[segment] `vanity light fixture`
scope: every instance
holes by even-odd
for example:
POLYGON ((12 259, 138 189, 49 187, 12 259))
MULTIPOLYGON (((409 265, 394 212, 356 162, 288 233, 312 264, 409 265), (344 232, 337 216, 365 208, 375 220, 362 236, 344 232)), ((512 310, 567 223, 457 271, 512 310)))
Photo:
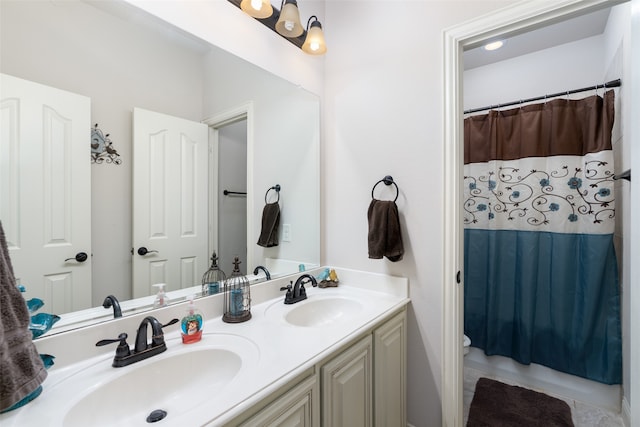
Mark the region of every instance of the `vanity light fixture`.
POLYGON ((307 25, 307 32, 304 44, 302 46, 302 50, 308 54, 317 55, 321 55, 325 53, 327 49, 322 30, 322 27, 320 22, 314 14, 309 19, 307 25), (316 19, 312 22, 311 21, 312 19, 316 19))
POLYGON ((488 43, 482 47, 487 51, 493 51, 499 49, 504 46, 505 42, 506 41, 500 40, 499 40, 492 42, 488 43))
POLYGON ((242 0, 240 4, 240 8, 246 13, 251 16, 258 19, 262 19, 270 17, 273 13, 273 8, 269 0, 242 0))
POLYGON ((282 0, 281 11, 277 22, 275 26, 276 31, 283 36, 288 38, 297 37, 303 34, 304 29, 300 20, 299 12, 296 0, 282 0))
POLYGON ((293 44, 301 49, 306 53, 313 55, 321 55, 325 53, 327 49, 321 24, 316 15, 311 16, 307 23, 306 31, 301 22, 296 0, 281 0, 281 11, 271 5, 270 0, 228 0, 228 2, 234 5, 256 19, 264 25, 280 35, 293 44))

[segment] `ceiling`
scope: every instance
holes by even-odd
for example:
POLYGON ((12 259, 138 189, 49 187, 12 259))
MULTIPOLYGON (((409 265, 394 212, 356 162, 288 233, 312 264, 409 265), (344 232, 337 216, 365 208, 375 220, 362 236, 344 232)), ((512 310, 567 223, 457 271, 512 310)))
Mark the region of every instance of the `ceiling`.
POLYGON ((605 30, 610 10, 608 8, 535 30, 506 39, 505 46, 495 51, 487 51, 480 47, 465 51, 463 55, 465 70, 479 67, 556 46, 594 36, 601 35, 605 30))

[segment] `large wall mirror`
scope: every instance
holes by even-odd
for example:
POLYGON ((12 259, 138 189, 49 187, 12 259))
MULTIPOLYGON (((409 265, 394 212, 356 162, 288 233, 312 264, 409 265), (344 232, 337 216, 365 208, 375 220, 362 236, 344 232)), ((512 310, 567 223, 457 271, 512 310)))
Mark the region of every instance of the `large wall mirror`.
MULTIPOLYGON (((89 224, 88 260, 80 264, 75 258, 76 252, 59 254, 55 261, 70 271, 88 266, 91 275, 57 291, 54 279, 43 292, 39 284, 25 283, 27 297, 45 298, 45 311, 60 315, 79 311, 96 313, 101 321, 111 314, 101 306, 106 295, 115 295, 124 307, 132 299, 142 297, 143 305, 149 302, 150 283, 166 281, 169 291, 197 285, 208 268, 213 250, 219 254, 219 265, 229 276, 234 255, 242 259, 241 271, 251 276, 256 265, 266 266, 274 276, 295 273, 301 263, 308 267, 320 264, 319 175, 319 97, 160 20, 122 1, 70 1, 38 2, 0 1, 0 72, 4 75, 83 97, 88 101, 90 111, 86 125, 86 163, 89 167, 90 185, 84 218, 89 224), (162 261, 163 253, 135 236, 136 206, 141 197, 133 190, 142 175, 162 178, 157 168, 153 172, 137 163, 135 132, 141 112, 152 112, 164 127, 163 117, 184 120, 205 126, 207 146, 204 154, 192 150, 190 162, 204 162, 204 178, 189 176, 194 187, 187 197, 195 208, 185 209, 186 200, 164 200, 165 205, 177 205, 184 224, 195 218, 205 218, 202 247, 187 267, 178 267, 178 279, 164 276, 162 270, 147 274, 148 283, 141 287, 133 277, 137 258, 162 261), (264 205, 278 200, 280 207, 279 245, 270 247, 256 245, 261 232, 264 205), (91 131, 98 129, 118 156, 119 162, 91 162, 91 131), (73 295, 87 294, 86 303, 74 303, 73 295), (279 194, 267 191, 276 184, 280 186, 279 194), (144 256, 137 251, 143 246, 150 251, 144 256)), ((18 194, 3 186, 0 192, 0 218, 8 238, 13 262, 12 239, 19 241, 15 228, 29 226, 29 191, 18 194)), ((0 149, 3 180, 18 164, 0 149)), ((8 91, 4 84, 0 91, 3 100, 2 139, 7 140, 8 121, 4 102, 8 91)), ((45 264, 44 254, 27 262, 28 266, 45 264)), ((76 173, 64 175, 66 163, 59 168, 63 176, 77 177, 76 173)), ((51 193, 49 199, 57 200, 58 194, 51 193)), ((18 268, 15 276, 25 276, 18 268)), ((56 245, 65 250, 64 242, 56 245)), ((179 156, 184 162, 184 149, 179 156)))

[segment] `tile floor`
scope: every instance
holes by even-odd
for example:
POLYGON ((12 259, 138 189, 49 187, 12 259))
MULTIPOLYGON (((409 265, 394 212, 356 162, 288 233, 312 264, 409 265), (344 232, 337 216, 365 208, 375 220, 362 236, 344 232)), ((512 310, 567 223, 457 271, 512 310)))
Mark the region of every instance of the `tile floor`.
MULTIPOLYGON (((572 410, 572 416, 575 427, 625 427, 621 415, 574 400, 563 398, 559 396, 553 396, 559 398, 568 403, 572 410)), ((484 377, 496 380, 512 385, 519 385, 519 384, 490 375, 484 373, 473 368, 465 367, 464 370, 464 422, 466 426, 469 409, 473 396, 476 382, 480 377, 484 377)))

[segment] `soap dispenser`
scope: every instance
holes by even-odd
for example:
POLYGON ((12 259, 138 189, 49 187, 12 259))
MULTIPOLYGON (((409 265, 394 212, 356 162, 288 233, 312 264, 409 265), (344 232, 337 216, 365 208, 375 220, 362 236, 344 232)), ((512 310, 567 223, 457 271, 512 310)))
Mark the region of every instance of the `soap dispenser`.
POLYGON ((157 283, 159 284, 154 284, 153 286, 158 288, 158 291, 155 298, 153 305, 154 308, 167 307, 168 303, 167 297, 164 289, 165 285, 165 283, 157 283))
POLYGON ((182 319, 181 323, 182 343, 187 344, 194 343, 201 340, 203 327, 203 317, 199 310, 195 307, 194 300, 194 294, 188 297, 189 302, 186 315, 182 319))

